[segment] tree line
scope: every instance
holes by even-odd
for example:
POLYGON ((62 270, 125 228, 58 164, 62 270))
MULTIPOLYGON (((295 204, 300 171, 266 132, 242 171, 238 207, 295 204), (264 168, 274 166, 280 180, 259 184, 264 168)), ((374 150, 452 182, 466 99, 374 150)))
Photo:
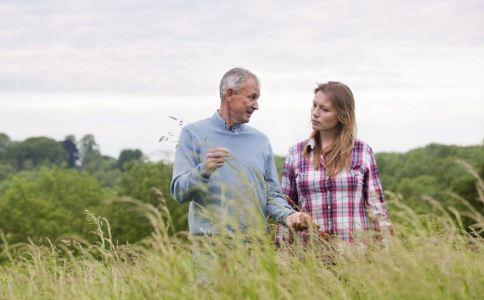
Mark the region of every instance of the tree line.
MULTIPOLYGON (((45 137, 33 137, 20 141, 12 141, 7 134, 0 133, 0 233, 9 244, 47 237, 53 241, 68 236, 89 240, 95 236, 90 232, 95 228, 86 222, 84 211, 89 210, 108 219, 114 240, 120 243, 140 241, 150 235, 151 227, 148 221, 137 209, 133 202, 148 203, 162 209, 164 205, 172 214, 173 234, 187 229, 187 206, 178 204, 170 197, 169 188, 172 172, 172 165, 164 162, 154 162, 147 160, 140 149, 123 149, 117 158, 103 155, 93 135, 88 134, 78 140, 71 135, 60 141, 45 137), (160 196, 166 200, 160 202, 160 196)), ((457 161, 462 160, 468 163, 484 178, 484 145, 466 147, 432 144, 405 153, 377 153, 376 158, 385 191, 400 194, 407 205, 422 213, 434 208, 424 201, 422 196, 427 195, 438 201, 445 207, 452 207, 460 211, 467 211, 469 205, 483 214, 484 204, 479 202, 474 178, 457 161)), ((277 171, 282 171, 284 157, 276 156, 277 171)), ((463 222, 469 225, 473 222, 463 214, 463 222)), ((395 208, 390 204, 390 212, 395 208)))

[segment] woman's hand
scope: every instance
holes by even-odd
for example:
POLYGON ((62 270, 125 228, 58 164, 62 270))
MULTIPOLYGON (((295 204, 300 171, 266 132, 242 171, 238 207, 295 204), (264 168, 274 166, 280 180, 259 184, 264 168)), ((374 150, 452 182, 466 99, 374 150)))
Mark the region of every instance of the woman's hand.
POLYGON ((308 228, 313 225, 317 226, 313 223, 311 216, 305 213, 301 212, 294 212, 296 213, 292 213, 286 217, 285 222, 288 227, 293 229, 297 231, 300 231, 308 229, 308 228))

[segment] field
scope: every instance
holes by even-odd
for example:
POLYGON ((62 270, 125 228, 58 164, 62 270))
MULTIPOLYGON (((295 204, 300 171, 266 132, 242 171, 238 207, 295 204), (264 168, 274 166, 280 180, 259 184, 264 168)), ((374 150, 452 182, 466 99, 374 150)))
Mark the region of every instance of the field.
MULTIPOLYGON (((172 165, 161 162, 144 161, 140 152, 128 150, 117 159, 101 155, 98 151, 87 151, 80 166, 58 161, 59 142, 46 138, 33 138, 22 142, 10 142, 0 160, 0 299, 327 299, 479 299, 484 292, 484 187, 481 179, 484 173, 484 149, 481 145, 465 147, 432 144, 406 153, 379 153, 377 159, 395 235, 382 242, 376 241, 372 236, 361 236, 361 242, 351 246, 323 241, 313 237, 306 247, 296 243, 278 248, 274 245, 273 225, 265 226, 263 219, 246 234, 224 234, 218 237, 194 240, 187 235, 187 206, 178 204, 168 195, 172 165)), ((284 158, 277 157, 276 164, 280 172, 284 158)))
POLYGON ((87 212, 86 216, 97 228, 97 242, 91 243, 71 238, 61 239, 47 246, 39 246, 32 243, 4 245, 2 256, 8 259, 0 268, 0 298, 11 299, 140 299, 334 299, 479 299, 484 292, 484 242, 482 235, 484 217, 475 211, 468 211, 477 224, 467 231, 460 225, 458 215, 451 215, 431 199, 440 214, 419 216, 396 195, 388 194, 387 198, 393 210, 392 215, 396 233, 386 244, 369 241, 366 247, 339 247, 314 240, 306 247, 296 245, 275 249, 271 235, 264 230, 256 230, 245 236, 233 235, 191 242, 185 235, 169 235, 170 225, 162 215, 169 214, 169 210, 161 211, 149 205, 138 203, 139 207, 155 229, 150 237, 135 245, 115 245, 109 234, 109 224, 102 218, 87 212))

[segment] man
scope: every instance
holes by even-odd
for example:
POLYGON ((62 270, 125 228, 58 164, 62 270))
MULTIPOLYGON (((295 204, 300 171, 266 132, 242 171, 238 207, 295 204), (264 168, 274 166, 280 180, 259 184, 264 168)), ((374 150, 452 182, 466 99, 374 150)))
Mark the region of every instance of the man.
POLYGON ((191 235, 211 235, 219 233, 221 219, 225 218, 224 229, 247 229, 257 218, 268 216, 280 223, 297 230, 306 229, 311 222, 311 217, 306 214, 294 211, 287 203, 280 189, 271 146, 266 136, 257 130, 247 125, 254 111, 258 110, 258 101, 260 94, 260 83, 256 75, 242 68, 235 68, 226 72, 220 83, 220 94, 221 100, 220 109, 209 118, 187 125, 182 129, 176 153, 171 186, 171 194, 179 203, 190 202, 188 221, 191 235))

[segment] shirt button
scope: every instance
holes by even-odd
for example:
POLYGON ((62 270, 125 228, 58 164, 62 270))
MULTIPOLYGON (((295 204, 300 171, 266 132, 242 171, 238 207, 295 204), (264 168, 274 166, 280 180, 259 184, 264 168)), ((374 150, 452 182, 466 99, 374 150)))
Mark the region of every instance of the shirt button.
POLYGON ((331 209, 331 208, 328 204, 327 209, 331 209))

